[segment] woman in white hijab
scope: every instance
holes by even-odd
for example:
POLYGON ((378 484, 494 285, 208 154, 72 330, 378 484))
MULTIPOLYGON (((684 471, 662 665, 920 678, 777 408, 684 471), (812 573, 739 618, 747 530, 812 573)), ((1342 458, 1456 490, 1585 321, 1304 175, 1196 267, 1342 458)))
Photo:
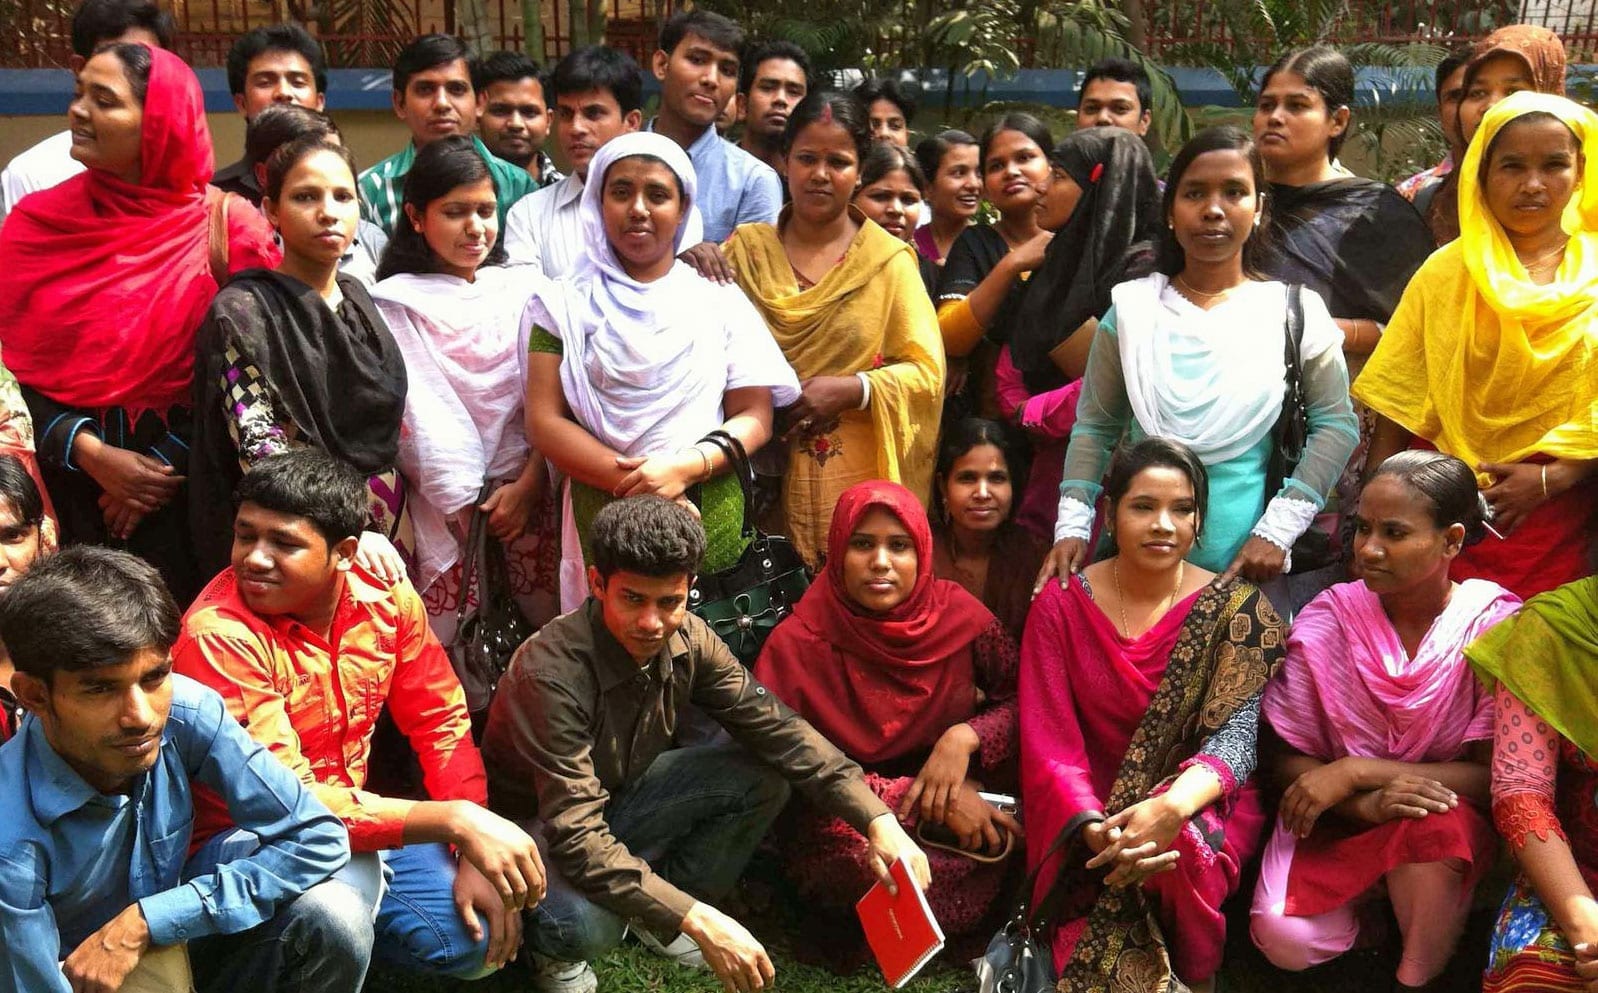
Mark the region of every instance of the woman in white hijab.
POLYGON ((693 167, 679 145, 660 135, 639 132, 613 138, 595 154, 581 198, 584 250, 573 272, 536 290, 523 315, 522 330, 529 342, 526 412, 528 438, 567 479, 560 582, 563 609, 574 609, 586 595, 587 526, 598 509, 615 498, 647 493, 693 502, 702 516, 708 539, 703 569, 712 573, 734 565, 744 548, 742 491, 721 448, 701 440, 718 428, 737 438, 751 455, 771 437, 773 409, 797 401, 799 383, 758 313, 736 286, 710 283, 677 258, 683 247, 703 240, 693 167))

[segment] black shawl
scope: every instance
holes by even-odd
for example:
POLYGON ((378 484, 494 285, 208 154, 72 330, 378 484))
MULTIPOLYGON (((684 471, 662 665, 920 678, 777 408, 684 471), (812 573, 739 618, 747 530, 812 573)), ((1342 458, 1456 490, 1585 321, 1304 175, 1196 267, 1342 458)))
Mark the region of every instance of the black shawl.
POLYGON ((218 293, 197 336, 194 431, 190 468, 191 518, 195 546, 206 576, 228 565, 234 490, 241 475, 241 457, 229 429, 231 396, 224 382, 229 346, 259 373, 279 420, 293 423, 298 441, 319 447, 371 477, 395 468, 406 392, 406 371, 401 353, 362 283, 342 275, 337 281, 344 298, 335 312, 310 286, 286 275, 260 268, 240 272, 218 293))
POLYGON ((1010 332, 1011 359, 1034 395, 1064 385, 1065 380, 1049 354, 1089 319, 1102 316, 1110 305, 1110 291, 1117 283, 1147 275, 1154 266, 1153 240, 1159 227, 1159 190, 1151 156, 1142 138, 1121 128, 1093 127, 1072 132, 1051 150, 1050 161, 1071 176, 1084 193, 1068 220, 1048 245, 1042 264, 1028 282, 1010 332))
POLYGON ((1388 322, 1411 278, 1435 247, 1431 231, 1415 207, 1388 185, 1360 177, 1346 177, 1295 187, 1271 184, 1268 192, 1273 241, 1265 265, 1265 275, 1284 282, 1303 284, 1321 295, 1334 318, 1361 318, 1388 322))

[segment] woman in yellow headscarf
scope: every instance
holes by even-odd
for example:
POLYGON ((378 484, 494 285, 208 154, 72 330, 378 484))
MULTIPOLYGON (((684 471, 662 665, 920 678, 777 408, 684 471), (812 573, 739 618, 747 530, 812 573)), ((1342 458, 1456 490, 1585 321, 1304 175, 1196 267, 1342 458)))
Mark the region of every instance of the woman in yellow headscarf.
POLYGON ((946 369, 937 318, 920 279, 914 251, 849 205, 870 138, 866 114, 852 96, 817 92, 801 103, 792 114, 784 140, 791 200, 776 225, 747 223, 736 230, 724 249, 740 285, 759 310, 802 385, 802 398, 785 412, 778 426, 789 450, 782 499, 787 531, 801 555, 814 568, 824 555, 832 513, 840 495, 856 483, 873 479, 902 483, 925 505, 929 499, 946 369))
POLYGON ((1461 164, 1459 193, 1460 237, 1434 253, 1411 281, 1379 345, 1352 392, 1380 416, 1366 464, 1367 475, 1387 457, 1417 441, 1463 459, 1475 468, 1502 540, 1489 538, 1458 556, 1452 578, 1489 578, 1525 598, 1587 575, 1592 478, 1598 457, 1598 116, 1563 97, 1520 91, 1489 109, 1461 164))

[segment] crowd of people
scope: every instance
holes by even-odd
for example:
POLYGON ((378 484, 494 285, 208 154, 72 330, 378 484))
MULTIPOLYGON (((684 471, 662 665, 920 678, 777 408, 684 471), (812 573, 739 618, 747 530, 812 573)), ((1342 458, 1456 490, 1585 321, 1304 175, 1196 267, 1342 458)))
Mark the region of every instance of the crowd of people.
POLYGON ((1286 53, 1264 72, 1251 126, 1202 129, 1159 174, 1149 147, 1150 80, 1135 63, 1110 58, 1085 72, 1074 130, 1060 139, 1023 111, 911 143, 915 95, 891 78, 828 91, 796 45, 747 39, 734 21, 696 8, 668 19, 650 64, 660 105, 644 118, 644 68, 614 48, 582 47, 547 68, 511 51, 477 58, 454 36, 418 37, 394 59, 391 98, 410 142, 363 171, 324 109, 328 72, 316 39, 292 23, 254 29, 232 45, 226 78, 247 130, 241 159, 218 171, 197 75, 172 51, 173 19, 148 0, 82 0, 72 24, 76 87, 65 130, 11 160, 0 192, 0 803, 0 993, 360 989, 370 967, 475 980, 519 960, 539 993, 593 993, 593 962, 626 939, 744 993, 774 982, 773 961, 736 912, 738 882, 753 859, 785 876, 836 965, 859 960, 851 905, 903 861, 956 949, 980 948, 1020 902, 1050 909, 1040 941, 1062 991, 1214 989, 1231 916, 1278 968, 1300 971, 1383 939, 1389 909, 1402 947, 1394 990, 1439 989, 1482 879, 1506 849, 1518 869, 1485 950, 1484 991, 1598 990, 1598 693, 1598 585, 1591 552, 1598 437, 1598 115, 1564 97, 1565 49, 1547 29, 1512 25, 1448 56, 1435 74, 1447 159, 1394 187, 1352 175, 1338 157, 1358 112, 1350 61, 1325 45, 1286 53), (771 564, 784 538, 809 586, 734 650, 699 612, 701 581, 771 564), (509 616, 532 636, 502 646, 484 631, 509 616))

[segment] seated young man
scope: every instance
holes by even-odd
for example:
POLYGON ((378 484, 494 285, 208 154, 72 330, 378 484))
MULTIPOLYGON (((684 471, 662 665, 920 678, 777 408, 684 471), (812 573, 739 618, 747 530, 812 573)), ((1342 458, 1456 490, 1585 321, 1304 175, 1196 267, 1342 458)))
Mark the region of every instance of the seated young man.
MULTIPOLYGON (((534 907, 544 891, 542 863, 533 840, 517 826, 488 811, 484 764, 473 742, 463 690, 413 588, 404 580, 390 587, 354 563, 359 534, 367 518, 365 481, 357 470, 318 449, 301 448, 263 460, 245 474, 238 488, 231 568, 209 583, 185 617, 173 658, 178 670, 218 689, 232 714, 346 823, 355 855, 343 876, 364 892, 375 915, 374 958, 401 970, 477 978, 514 957, 520 943, 521 909, 534 907), (418 757, 429 801, 379 796, 365 790, 374 725, 385 705, 418 757)), ((205 843, 195 859, 222 858, 252 842, 217 809, 201 804, 194 835, 205 843)))
POLYGON ((711 905, 729 892, 788 797, 790 781, 821 809, 848 822, 869 839, 873 867, 883 879, 891 862, 905 856, 924 886, 929 880, 926 858, 864 781, 861 769, 758 683, 703 621, 685 611, 689 589, 704 550, 704 530, 688 509, 658 496, 618 499, 597 514, 592 525, 591 596, 583 607, 548 624, 519 651, 493 702, 484 741, 497 801, 539 821, 537 834, 549 864, 549 895, 530 917, 527 938, 536 989, 544 993, 592 993, 597 981, 586 962, 620 942, 627 922, 643 944, 684 964, 708 965, 729 989, 752 990, 770 984, 774 972, 765 951, 743 926, 711 905), (722 725, 737 743, 670 749, 680 714, 690 703, 722 725))
POLYGON ((39 562, 0 601, 0 632, 16 668, 12 686, 29 715, 0 756, 0 969, 0 992, 63 993, 78 991, 189 990, 184 942, 197 958, 210 947, 226 946, 227 969, 197 972, 201 991, 286 990, 348 993, 361 987, 368 963, 369 943, 351 939, 341 922, 360 907, 355 892, 328 878, 349 859, 345 830, 297 779, 237 725, 214 692, 173 673, 169 653, 179 627, 178 611, 154 568, 128 553, 81 545, 39 562), (234 821, 257 840, 253 852, 199 871, 185 865, 194 810, 192 790, 202 784, 215 792, 234 821))

